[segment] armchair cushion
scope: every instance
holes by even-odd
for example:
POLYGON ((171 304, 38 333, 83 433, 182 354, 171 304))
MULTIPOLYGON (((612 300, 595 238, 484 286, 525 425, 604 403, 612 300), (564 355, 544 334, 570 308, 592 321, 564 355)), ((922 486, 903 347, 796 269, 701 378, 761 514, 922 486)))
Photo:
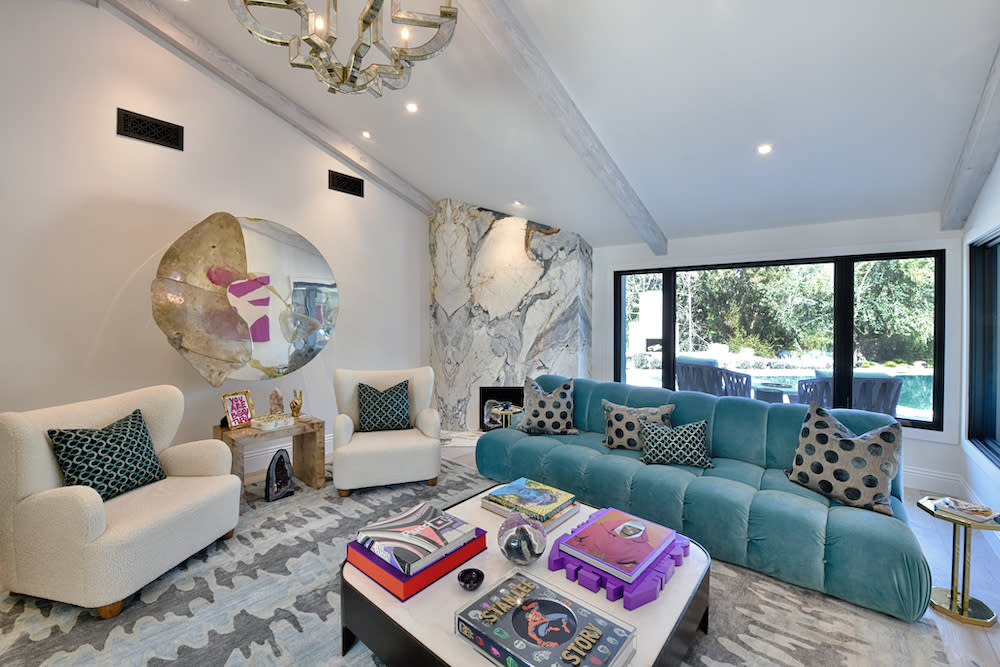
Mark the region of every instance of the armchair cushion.
POLYGON ((232 468, 232 456, 231 451, 225 443, 219 440, 210 439, 189 442, 170 446, 159 453, 159 458, 165 473, 169 476, 208 476, 229 474, 232 468))
POLYGON ((155 481, 163 480, 166 476, 156 454, 140 409, 136 409, 129 415, 101 429, 49 429, 47 433, 52 443, 54 453, 67 485, 84 485, 95 489, 105 501, 155 481))
POLYGON ((359 412, 359 431, 363 432, 374 431, 410 429, 409 380, 403 381, 383 391, 377 389, 364 383, 359 383, 358 388, 359 412))

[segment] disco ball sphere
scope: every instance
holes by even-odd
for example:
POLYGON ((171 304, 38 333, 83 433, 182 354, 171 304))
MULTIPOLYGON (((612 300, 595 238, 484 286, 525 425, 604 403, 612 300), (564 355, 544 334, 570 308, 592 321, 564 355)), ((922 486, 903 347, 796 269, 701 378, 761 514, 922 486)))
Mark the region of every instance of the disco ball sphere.
POLYGON ((498 545, 504 556, 516 564, 524 566, 534 562, 544 553, 546 545, 546 534, 544 526, 539 522, 524 516, 518 512, 512 512, 501 525, 498 532, 498 545))

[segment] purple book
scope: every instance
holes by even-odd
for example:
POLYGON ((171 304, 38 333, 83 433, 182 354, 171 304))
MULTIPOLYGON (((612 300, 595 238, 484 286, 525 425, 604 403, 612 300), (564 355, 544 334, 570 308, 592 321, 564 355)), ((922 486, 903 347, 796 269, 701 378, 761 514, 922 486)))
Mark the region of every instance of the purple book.
POLYGON ((614 508, 606 508, 593 513, 586 522, 570 533, 567 539, 559 544, 560 550, 628 583, 634 582, 650 564, 654 562, 673 541, 676 531, 614 508))

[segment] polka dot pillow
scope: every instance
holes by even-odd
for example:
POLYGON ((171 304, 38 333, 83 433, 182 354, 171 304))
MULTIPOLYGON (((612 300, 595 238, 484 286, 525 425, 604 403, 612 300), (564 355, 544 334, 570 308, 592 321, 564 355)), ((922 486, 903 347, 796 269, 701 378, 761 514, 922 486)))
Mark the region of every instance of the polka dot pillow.
POLYGON ((621 405, 602 399, 602 406, 605 417, 605 435, 604 444, 611 448, 621 448, 635 450, 643 450, 639 435, 641 419, 671 427, 671 415, 675 406, 672 404, 653 407, 632 407, 621 405))
POLYGON ((569 380, 558 387, 551 393, 546 393, 534 380, 527 378, 524 387, 524 415, 517 428, 528 433, 545 434, 578 434, 578 430, 574 428, 573 417, 574 404, 573 397, 573 380, 569 380))
POLYGON ((846 505, 862 508, 893 516, 890 504, 891 483, 899 468, 902 433, 898 422, 857 436, 843 425, 827 410, 815 404, 811 404, 804 419, 793 464, 788 476, 791 481, 821 493, 846 505))

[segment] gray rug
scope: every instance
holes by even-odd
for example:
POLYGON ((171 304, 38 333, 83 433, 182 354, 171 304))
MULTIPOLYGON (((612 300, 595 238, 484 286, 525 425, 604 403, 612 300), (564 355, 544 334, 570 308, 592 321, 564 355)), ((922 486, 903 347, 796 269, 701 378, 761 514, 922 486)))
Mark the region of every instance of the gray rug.
MULTIPOLYGON (((248 487, 249 510, 241 518, 235 538, 209 546, 132 596, 118 618, 102 622, 92 610, 0 592, 0 665, 159 665, 167 663, 205 667, 220 665, 329 665, 367 667, 381 664, 361 643, 344 658, 340 658, 339 580, 337 574, 346 546, 359 527, 374 519, 426 499, 443 508, 495 484, 467 467, 445 460, 437 488, 417 483, 363 490, 341 500, 330 484, 321 492, 299 486, 294 496, 271 503, 263 501, 262 484, 248 487)), ((940 638, 932 621, 909 624, 721 562, 712 563, 709 636, 701 636, 688 659, 688 665, 947 665, 940 638)))

